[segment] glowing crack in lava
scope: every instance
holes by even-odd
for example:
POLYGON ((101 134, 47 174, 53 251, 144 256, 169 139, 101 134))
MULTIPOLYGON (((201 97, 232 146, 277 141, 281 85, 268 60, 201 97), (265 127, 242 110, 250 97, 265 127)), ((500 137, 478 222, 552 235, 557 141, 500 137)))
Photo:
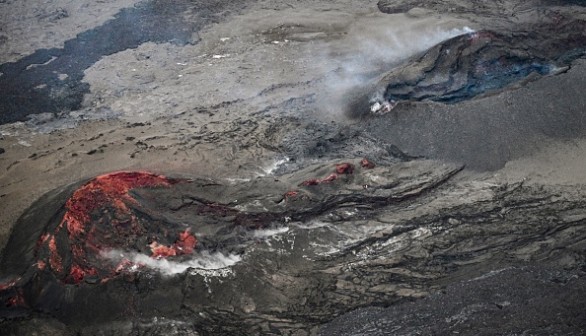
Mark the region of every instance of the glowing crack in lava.
POLYGON ((144 172, 117 172, 99 176, 82 185, 66 202, 63 218, 52 232, 46 232, 38 239, 36 254, 38 258, 37 266, 40 270, 48 267, 63 283, 77 284, 84 280, 105 280, 114 275, 133 266, 128 260, 124 260, 117 265, 113 265, 112 261, 102 258, 100 254, 112 249, 131 250, 137 252, 149 254, 154 258, 191 254, 196 246, 197 240, 188 230, 174 231, 138 217, 132 210, 141 212, 139 204, 131 194, 131 190, 137 188, 166 188, 180 181, 163 176, 144 172))
MULTIPOLYGON (((300 184, 300 186, 312 186, 319 185, 325 183, 329 183, 335 181, 341 175, 348 175, 353 174, 354 170, 354 166, 350 163, 341 163, 335 165, 335 172, 330 174, 326 177, 321 179, 317 178, 310 179, 305 181, 300 184)), ((284 196, 295 196, 288 193, 284 196)), ((362 159, 365 160, 367 159, 362 159)))

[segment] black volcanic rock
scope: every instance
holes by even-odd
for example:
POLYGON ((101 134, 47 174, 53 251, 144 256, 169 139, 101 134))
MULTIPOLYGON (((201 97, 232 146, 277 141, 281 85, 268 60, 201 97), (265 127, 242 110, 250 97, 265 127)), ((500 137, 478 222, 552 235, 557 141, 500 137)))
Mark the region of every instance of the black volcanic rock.
POLYGON ((472 98, 478 95, 501 89, 532 75, 546 75, 554 71, 556 66, 548 60, 531 55, 524 48, 516 46, 514 41, 492 32, 482 31, 456 37, 429 50, 421 57, 405 66, 393 70, 384 76, 381 81, 385 87, 383 95, 385 100, 412 101, 431 100, 448 103, 454 103, 472 98))

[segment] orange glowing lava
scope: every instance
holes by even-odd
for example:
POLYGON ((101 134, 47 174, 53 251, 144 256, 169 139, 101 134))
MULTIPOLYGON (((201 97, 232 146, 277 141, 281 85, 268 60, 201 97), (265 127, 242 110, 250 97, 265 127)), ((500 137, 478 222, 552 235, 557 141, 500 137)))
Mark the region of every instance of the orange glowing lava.
POLYGON ((89 276, 105 279, 128 267, 116 266, 107 261, 100 260, 99 256, 103 249, 134 249, 140 251, 150 248, 153 257, 158 258, 193 253, 198 239, 187 230, 177 233, 170 232, 171 237, 167 237, 168 230, 156 230, 150 244, 144 243, 145 247, 137 246, 152 234, 132 211, 141 207, 129 191, 138 188, 165 188, 179 182, 161 175, 157 175, 145 172, 117 172, 99 176, 83 185, 67 200, 64 208, 65 212, 62 219, 53 232, 44 233, 39 239, 37 253, 46 256, 45 260, 40 256, 38 264, 40 269, 48 268, 65 283, 78 284, 89 276), (168 246, 158 243, 155 239, 172 239, 172 234, 177 234, 174 245, 168 246), (156 234, 163 234, 157 238, 156 234))

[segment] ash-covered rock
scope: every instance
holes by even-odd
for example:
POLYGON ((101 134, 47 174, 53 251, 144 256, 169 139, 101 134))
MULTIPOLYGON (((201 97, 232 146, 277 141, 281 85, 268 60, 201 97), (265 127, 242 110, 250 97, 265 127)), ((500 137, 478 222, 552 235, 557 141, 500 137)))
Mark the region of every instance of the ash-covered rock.
POLYGON ((373 137, 367 132, 362 129, 360 125, 342 125, 335 123, 328 123, 313 120, 309 121, 296 117, 276 119, 265 131, 266 140, 263 142, 263 146, 280 153, 291 159, 279 172, 291 172, 312 163, 321 162, 325 160, 340 159, 347 157, 370 157, 380 163, 393 163, 409 161, 416 158, 405 153, 391 143, 373 137))
MULTIPOLYGON (((489 15, 469 19, 484 29, 449 40, 379 78, 383 91, 372 90, 377 82, 356 92, 364 101, 349 93, 348 101, 392 113, 364 120, 317 121, 316 92, 321 80, 288 78, 251 98, 228 97, 216 106, 171 105, 169 115, 120 130, 99 131, 100 144, 89 140, 78 147, 81 171, 97 171, 130 158, 136 168, 160 156, 157 168, 170 171, 189 163, 180 179, 147 173, 115 172, 56 190, 39 199, 17 222, 0 265, 0 330, 13 334, 36 332, 82 335, 109 334, 195 334, 210 335, 291 334, 323 334, 401 333, 540 334, 583 334, 584 313, 580 304, 584 291, 586 219, 583 185, 506 184, 496 177, 460 174, 462 165, 415 159, 399 150, 468 163, 482 159, 485 166, 502 167, 530 128, 568 136, 583 133, 579 90, 583 72, 577 65, 563 76, 547 76, 555 65, 576 65, 575 58, 581 56, 584 29, 575 8, 529 8, 527 4, 436 1, 423 4, 428 9, 412 9, 412 1, 394 1, 408 17, 419 18, 445 10, 458 16, 475 11, 489 15), (472 99, 536 79, 521 90, 501 92, 502 96, 472 99), (277 159, 276 168, 262 169, 267 148, 277 159), (123 138, 133 150, 125 155, 114 149, 123 138), (258 175, 241 173, 252 165, 258 175), (396 75, 401 81, 386 94, 396 75), (544 93, 560 96, 549 102, 544 93), (116 159, 105 160, 105 152, 116 159)), ((224 55, 227 40, 284 49, 303 40, 280 41, 290 36, 268 29, 269 34, 251 34, 243 40, 218 32, 218 45, 206 59, 224 55)), ((69 64, 57 59, 26 71, 25 77, 69 64)), ((135 10, 128 10, 91 34, 115 27, 126 14, 141 13, 144 3, 135 10)), ((48 167, 41 176, 75 171, 48 167)), ((70 155, 37 152, 29 160, 48 154, 60 159, 70 155)), ((32 123, 40 126, 54 122, 42 116, 32 123)), ((327 40, 330 29, 308 40, 327 40)), ((30 56, 35 64, 50 52, 30 56)), ((244 69, 249 66, 243 57, 234 61, 244 69)), ((35 171, 24 164, 7 169, 35 171)), ((170 43, 189 43, 190 34, 170 43)), ((312 31, 294 25, 291 33, 312 31)), ((14 189, 31 185, 15 181, 14 189)), ((174 21, 174 9, 164 17, 174 21)), ((188 66, 178 59, 177 69, 188 66)), ((241 77, 259 72, 256 67, 241 77)), ((84 34, 73 44, 91 37, 84 34)))

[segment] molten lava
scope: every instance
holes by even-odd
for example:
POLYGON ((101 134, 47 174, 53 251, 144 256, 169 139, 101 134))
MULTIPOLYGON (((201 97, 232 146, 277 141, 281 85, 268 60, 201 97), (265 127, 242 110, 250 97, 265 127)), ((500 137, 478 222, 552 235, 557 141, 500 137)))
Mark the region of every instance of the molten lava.
POLYGON ((367 169, 371 169, 375 167, 375 164, 369 161, 368 159, 364 158, 363 158, 360 163, 363 168, 367 169))
POLYGON ((353 174, 354 170, 354 165, 350 163, 341 163, 335 165, 335 172, 322 179, 317 178, 311 179, 305 181, 300 184, 302 186, 313 186, 331 182, 335 181, 340 175, 348 175, 353 174))
POLYGON ((65 212, 62 219, 53 232, 46 232, 39 239, 37 246, 38 265, 40 269, 48 268, 63 282, 76 284, 81 282, 88 276, 105 279, 128 267, 116 266, 101 257, 100 253, 113 249, 132 250, 136 252, 151 252, 152 257, 157 258, 193 253, 198 240, 187 229, 180 232, 165 229, 161 230, 142 220, 134 213, 141 208, 129 191, 138 188, 165 188, 179 182, 163 176, 142 172, 117 172, 99 176, 77 189, 65 204, 65 212), (168 245, 159 243, 158 241, 168 241, 168 245))
POLYGON ((311 186, 318 185, 324 183, 328 183, 333 181, 337 179, 337 174, 333 173, 322 179, 310 179, 305 181, 300 184, 303 186, 311 186))

